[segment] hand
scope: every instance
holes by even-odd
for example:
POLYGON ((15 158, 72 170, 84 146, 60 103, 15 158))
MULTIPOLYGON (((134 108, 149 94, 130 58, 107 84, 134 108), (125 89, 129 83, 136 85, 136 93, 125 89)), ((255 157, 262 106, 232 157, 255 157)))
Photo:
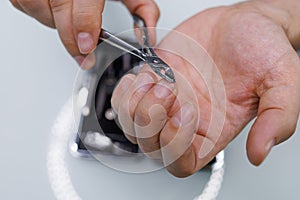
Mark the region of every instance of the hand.
MULTIPOLYGON (((80 1, 68 0, 10 0, 15 7, 21 11, 33 17, 45 25, 57 29, 61 39, 64 45, 68 51, 83 68, 89 68, 93 65, 91 61, 92 59, 85 61, 85 57, 95 49, 99 38, 102 20, 102 13, 104 6, 105 0, 84 0, 80 1)), ((121 0, 127 7, 131 13, 136 14, 145 19, 147 26, 151 27, 155 26, 159 16, 159 10, 154 1, 150 0, 121 0)))
POLYGON ((162 158, 169 172, 178 177, 184 177, 194 173, 203 167, 220 151, 226 147, 253 118, 257 117, 248 135, 247 144, 247 154, 251 163, 258 165, 263 161, 273 146, 285 141, 294 133, 300 109, 300 60, 292 46, 282 25, 281 25, 261 11, 267 5, 256 2, 243 3, 228 7, 222 7, 206 10, 189 19, 180 25, 175 30, 190 37, 196 44, 189 43, 179 39, 176 33, 169 34, 157 48, 162 49, 170 49, 171 51, 158 50, 157 53, 175 70, 176 84, 170 84, 156 76, 151 70, 146 67, 137 75, 129 74, 124 76, 115 90, 112 99, 112 106, 125 133, 132 142, 137 143, 144 152, 153 158, 162 158), (208 53, 215 64, 216 70, 203 50, 196 45, 201 45, 208 53), (219 83, 218 72, 222 78, 225 95, 221 94, 223 90, 219 83), (179 52, 180 57, 171 52, 179 52))

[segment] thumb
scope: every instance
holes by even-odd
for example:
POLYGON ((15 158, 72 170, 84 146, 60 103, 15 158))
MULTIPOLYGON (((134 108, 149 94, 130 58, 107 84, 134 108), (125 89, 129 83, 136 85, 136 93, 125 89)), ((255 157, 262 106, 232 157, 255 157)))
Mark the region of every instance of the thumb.
POLYGON ((247 154, 250 162, 255 165, 261 164, 268 154, 274 145, 276 145, 286 140, 294 133, 297 124, 300 107, 300 81, 298 77, 300 70, 299 59, 297 56, 297 65, 289 66, 285 67, 284 72, 275 70, 276 72, 265 81, 264 86, 268 85, 266 90, 261 94, 257 118, 250 131, 247 142, 247 154), (279 80, 284 79, 286 80, 279 80))

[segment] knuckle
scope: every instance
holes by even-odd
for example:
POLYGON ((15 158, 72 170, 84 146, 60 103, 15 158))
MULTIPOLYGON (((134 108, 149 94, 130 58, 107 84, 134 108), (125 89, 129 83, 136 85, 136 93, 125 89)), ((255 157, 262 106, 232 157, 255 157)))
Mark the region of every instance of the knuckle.
POLYGON ((88 8, 90 9, 84 8, 80 8, 82 9, 78 9, 74 10, 73 14, 79 17, 84 18, 92 19, 93 18, 96 16, 95 13, 92 12, 92 9, 88 8))
POLYGON ((149 112, 148 113, 148 109, 147 107, 142 105, 142 106, 139 105, 136 110, 135 115, 134 117, 136 122, 141 126, 145 126, 149 124, 151 120, 148 114, 149 112))
POLYGON ((137 140, 134 136, 124 133, 125 136, 131 143, 136 144, 137 144, 137 140))
POLYGON ((150 147, 151 146, 144 141, 142 143, 141 139, 138 139, 138 144, 144 154, 148 154, 149 156, 149 152, 150 153, 154 150, 150 147))
POLYGON ((93 10, 89 9, 81 9, 74 11, 73 15, 74 17, 74 22, 75 26, 87 28, 93 29, 96 28, 100 28, 101 21, 99 16, 93 12, 90 12, 93 10))
POLYGON ((71 7, 70 1, 68 0, 49 0, 49 3, 51 8, 53 12, 58 12, 66 9, 71 7))
POLYGON ((160 147, 158 143, 151 141, 148 140, 150 139, 138 139, 138 144, 140 148, 145 155, 150 158, 157 159, 161 159, 162 157, 160 147))
POLYGON ((176 177, 180 178, 184 178, 189 176, 193 174, 195 172, 189 168, 183 168, 179 166, 178 166, 177 162, 175 167, 173 164, 170 164, 170 165, 166 167, 169 173, 170 173, 176 177))
POLYGON ((156 146, 158 145, 152 143, 149 139, 141 138, 139 138, 138 141, 138 143, 140 147, 143 151, 145 153, 150 153, 154 151, 159 149, 160 148, 156 146))
POLYGON ((11 0, 11 2, 14 1, 15 4, 12 5, 18 5, 18 4, 27 9, 33 10, 38 8, 39 2, 40 1, 35 0, 11 0))
POLYGON ((278 133, 276 138, 275 139, 275 143, 278 144, 279 144, 289 139, 296 131, 298 120, 299 116, 298 113, 294 112, 285 112, 283 111, 282 117, 283 115, 283 119, 282 123, 283 127, 278 133))
POLYGON ((45 25, 50 27, 55 28, 54 22, 51 14, 48 9, 48 4, 43 1, 37 0, 10 0, 11 3, 18 9, 35 18, 40 22, 45 25))
POLYGON ((20 7, 19 6, 19 4, 17 0, 10 0, 11 4, 16 8, 20 7))

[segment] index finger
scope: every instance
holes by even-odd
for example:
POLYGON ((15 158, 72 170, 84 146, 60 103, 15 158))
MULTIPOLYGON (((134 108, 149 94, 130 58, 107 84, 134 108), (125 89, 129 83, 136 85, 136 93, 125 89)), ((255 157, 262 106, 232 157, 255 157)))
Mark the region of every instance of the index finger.
POLYGON ((72 11, 73 1, 71 0, 49 0, 49 2, 53 15, 54 21, 60 37, 63 43, 67 50, 73 57, 81 55, 76 44, 76 41, 73 33, 72 16, 72 11))
POLYGON ((98 42, 102 21, 102 13, 104 6, 104 0, 83 0, 81 1, 74 1, 73 3, 72 20, 73 30, 78 46, 79 50, 81 54, 89 54, 95 49, 98 42))
POLYGON ((163 128, 168 117, 176 100, 176 88, 175 84, 171 84, 166 81, 162 79, 150 90, 143 97, 140 101, 135 111, 134 118, 134 127, 138 144, 145 154, 151 157, 160 157, 159 148, 160 150, 159 134, 162 129, 163 128))
MULTIPOLYGON (((73 12, 73 8, 74 4, 73 0, 49 0, 49 2, 53 15, 54 21, 60 37, 63 43, 67 50, 74 58, 82 68, 87 69, 94 65, 94 57, 92 53, 90 53, 88 57, 88 51, 81 53, 78 46, 77 41, 77 36, 74 35, 74 31, 73 29, 74 25, 73 21, 76 20, 80 20, 75 17, 74 19, 73 12)), ((88 41, 83 36, 83 40, 81 40, 82 45, 85 46, 90 45, 89 41, 88 41)), ((85 10, 86 12, 91 13, 94 11, 92 10, 85 10)), ((93 18, 92 14, 90 18, 93 18)), ((95 0, 93 1, 97 1, 99 0, 95 0)), ((82 35, 85 36, 85 34, 82 35)))

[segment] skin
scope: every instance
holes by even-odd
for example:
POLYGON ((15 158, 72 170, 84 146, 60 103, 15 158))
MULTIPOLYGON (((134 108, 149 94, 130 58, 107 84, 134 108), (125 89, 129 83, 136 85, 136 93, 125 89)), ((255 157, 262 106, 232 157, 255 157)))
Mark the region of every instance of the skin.
MULTIPOLYGON (((211 74, 201 76, 190 63, 181 57, 161 50, 157 52, 161 58, 170 65, 175 72, 176 78, 176 84, 170 84, 163 80, 146 67, 137 75, 130 74, 125 76, 115 90, 112 99, 113 108, 118 115, 119 121, 128 138, 133 142, 138 143, 142 150, 149 156, 162 159, 170 173, 179 177, 184 177, 192 174, 203 167, 237 135, 250 120, 257 117, 248 135, 247 144, 247 154, 251 163, 258 165, 263 161, 273 146, 278 144, 289 138, 295 130, 300 108, 300 61, 294 49, 300 49, 299 3, 295 0, 254 0, 227 7, 214 8, 201 12, 178 26, 175 30, 184 34, 203 47, 218 68, 211 74), (220 73, 223 83, 225 96, 216 84, 219 80, 214 73, 220 73), (209 132, 209 128, 213 118, 217 119, 215 131, 209 132)), ((47 26, 57 29, 63 43, 68 51, 85 70, 93 65, 93 56, 87 56, 95 49, 100 31, 104 0, 87 0, 83 1, 63 0, 9 0, 17 9, 31 16, 47 26)), ((149 27, 155 26, 159 15, 159 11, 156 4, 150 0, 122 0, 131 13, 141 16, 149 27)), ((198 69, 209 69, 211 64, 204 55, 203 49, 192 51, 188 48, 182 52, 203 63, 195 62, 198 69)), ((168 35, 158 47, 171 47, 181 42, 168 35)), ((155 40, 154 31, 150 31, 153 42, 155 40)))
MULTIPOLYGON (((19 10, 31 16, 46 26, 57 29, 62 42, 67 50, 83 69, 88 69, 92 67, 94 62, 93 61, 94 57, 92 53, 98 42, 102 21, 102 12, 104 8, 105 0, 86 0, 82 1, 72 0, 10 0, 13 5, 19 10)), ((132 14, 136 14, 143 18, 149 27, 155 26, 159 16, 159 9, 153 0, 121 0, 132 14)), ((151 37, 154 37, 153 32, 151 37)))
MULTIPOLYGON (((220 7, 207 10, 192 17, 174 29, 188 36, 205 49, 215 63, 224 83, 225 93, 225 109, 218 104, 224 97, 217 92, 208 90, 203 79, 190 64, 180 57, 170 53, 162 51, 156 51, 164 61, 169 64, 179 78, 175 84, 168 83, 154 74, 149 68, 145 67, 139 75, 127 74, 120 82, 114 92, 112 99, 113 108, 118 115, 118 119, 127 136, 132 142, 137 143, 148 156, 155 158, 161 158, 167 166, 169 172, 178 177, 185 177, 194 173, 206 165, 215 155, 229 144, 251 120, 257 117, 248 135, 247 144, 247 154, 250 162, 255 165, 261 164, 268 154, 272 147, 286 140, 294 133, 297 123, 300 107, 300 60, 293 47, 299 46, 296 30, 290 26, 290 12, 279 9, 265 1, 252 1, 227 7, 220 7), (212 120, 212 106, 217 110, 217 119, 225 118, 225 124, 220 123, 221 129, 220 133, 207 134, 208 128, 212 120), (191 96, 181 79, 190 84, 196 95, 196 101, 192 100, 191 96), (164 90, 170 91, 163 97, 154 92, 156 91, 162 94, 164 90), (212 102, 210 95, 214 96, 217 101, 212 102), (172 141, 174 145, 166 146, 172 141), (208 150, 203 155, 203 149, 208 150), (161 108, 156 106, 161 104, 161 108)), ((181 41, 172 39, 172 35, 168 35, 158 47, 170 46, 181 41)), ((207 76, 206 83, 213 84, 217 80, 212 76, 207 76)), ((198 68, 203 69, 209 66, 199 64, 198 68)), ((190 53, 195 55, 203 53, 199 51, 190 53)))

